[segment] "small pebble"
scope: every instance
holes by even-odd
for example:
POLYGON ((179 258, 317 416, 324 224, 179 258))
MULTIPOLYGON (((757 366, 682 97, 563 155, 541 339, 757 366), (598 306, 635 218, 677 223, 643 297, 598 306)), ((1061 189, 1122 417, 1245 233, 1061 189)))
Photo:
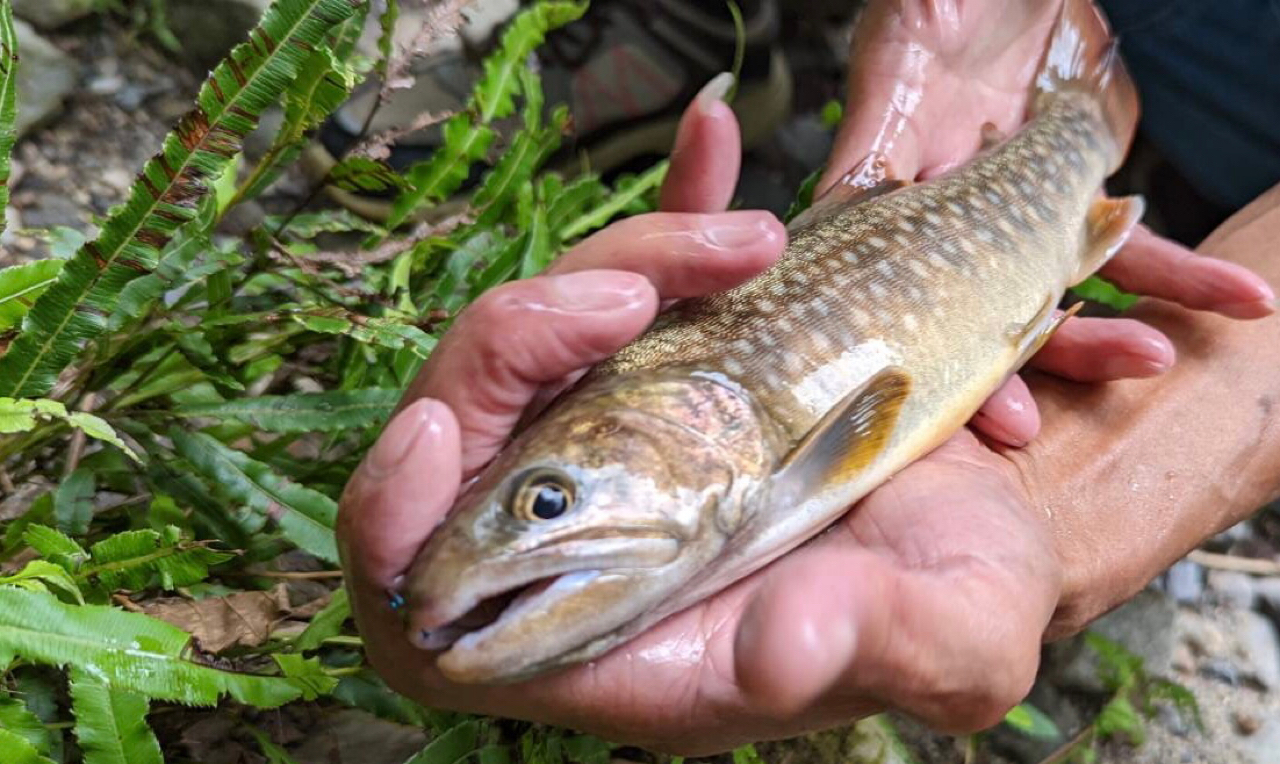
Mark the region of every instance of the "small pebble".
POLYGON ((1244 736, 1250 736, 1257 732, 1261 725, 1261 720, 1256 716, 1248 712, 1237 710, 1233 712, 1232 718, 1234 725, 1238 733, 1244 736))

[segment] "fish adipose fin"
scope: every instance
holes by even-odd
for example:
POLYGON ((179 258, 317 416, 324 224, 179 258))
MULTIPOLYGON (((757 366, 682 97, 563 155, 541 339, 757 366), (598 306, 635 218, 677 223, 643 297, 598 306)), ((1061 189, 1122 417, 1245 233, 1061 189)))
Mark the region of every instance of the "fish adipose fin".
POLYGON ((811 495, 821 486, 847 481, 869 466, 888 443, 911 387, 909 376, 900 368, 890 367, 882 370, 850 394, 827 414, 799 443, 784 460, 778 472, 777 485, 785 496, 798 500, 811 495))
POLYGON ((908 181, 890 178, 886 159, 878 153, 872 153, 862 160, 833 186, 814 200, 811 206, 795 217, 790 224, 793 229, 814 224, 852 206, 910 185, 908 181))
POLYGON ((1119 168, 1133 139, 1139 116, 1139 105, 1135 87, 1120 56, 1117 42, 1112 35, 1105 19, 1092 0, 1065 0, 1040 69, 1034 82, 1033 114, 1043 108, 1045 101, 1058 93, 1069 91, 1088 93, 1097 99, 1113 140, 1109 174, 1119 168))
POLYGON ((1145 212, 1145 200, 1140 196, 1135 195, 1121 198, 1101 198, 1093 203, 1087 213, 1079 271, 1074 277, 1073 284, 1081 282, 1104 266, 1119 250, 1128 239, 1145 212))

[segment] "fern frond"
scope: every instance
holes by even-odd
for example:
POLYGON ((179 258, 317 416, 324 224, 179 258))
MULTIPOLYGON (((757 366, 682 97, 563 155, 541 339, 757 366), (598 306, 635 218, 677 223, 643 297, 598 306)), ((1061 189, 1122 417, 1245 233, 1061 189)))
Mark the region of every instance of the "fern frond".
POLYGON ((355 0, 278 0, 267 11, 258 27, 214 70, 198 96, 198 106, 180 121, 175 131, 166 138, 159 154, 145 165, 126 202, 104 222, 100 237, 83 245, 65 265, 56 281, 35 303, 23 321, 23 331, 0 361, 0 394, 22 397, 43 396, 51 389, 59 374, 83 347, 103 332, 124 285, 155 268, 160 250, 195 213, 198 201, 209 192, 208 181, 219 175, 241 148, 244 136, 256 126, 259 114, 279 97, 329 29, 355 12, 355 0))
POLYGON ((304 695, 302 686, 288 678, 235 672, 206 665, 190 648, 189 634, 160 620, 106 606, 90 605, 67 605, 47 594, 0 586, 0 652, 9 651, 32 662, 57 666, 72 665, 83 669, 113 688, 142 693, 148 697, 199 706, 213 706, 224 694, 259 708, 274 708, 304 695))
POLYGON ((227 496, 276 521, 286 537, 298 547, 336 565, 338 559, 333 532, 337 509, 336 503, 326 495, 287 480, 274 472, 268 465, 261 463, 205 434, 174 430, 171 435, 178 453, 208 480, 219 487, 227 496))
MULTIPOLYGON (((0 269, 0 331, 6 331, 18 325, 36 299, 55 281, 65 261, 57 259, 44 259, 0 269)), ((0 231, 4 227, 0 223, 0 231)))
POLYGON ((333 390, 323 393, 247 398, 220 403, 194 404, 179 407, 172 412, 176 416, 240 421, 253 425, 263 431, 281 433, 325 432, 361 430, 386 421, 401 396, 401 391, 392 389, 333 390))
POLYGON ((0 232, 7 227, 6 211, 9 199, 9 182, 11 170, 11 153, 16 141, 17 101, 19 57, 18 42, 13 20, 12 0, 0 0, 0 232))
POLYGON ((468 176, 471 165, 483 158, 495 136, 491 123, 510 115, 514 109, 514 97, 522 90, 518 72, 525 68, 528 56, 544 39, 548 32, 581 17, 587 5, 574 2, 547 1, 538 3, 525 10, 512 21, 504 33, 499 49, 486 59, 483 77, 476 86, 468 109, 450 119, 443 127, 443 143, 431 158, 410 168, 407 174, 409 188, 396 198, 386 228, 396 229, 427 203, 442 201, 459 188, 468 176))
POLYGON ((141 462, 140 457, 128 447, 115 431, 105 420, 86 412, 69 412, 61 402, 49 399, 39 399, 19 400, 0 396, 0 434, 31 431, 41 419, 59 419, 74 428, 82 431, 90 437, 109 443, 122 451, 136 462, 141 462))
POLYGON ((73 711, 76 721, 73 730, 83 754, 84 764, 164 764, 159 743, 145 720, 150 706, 146 697, 133 692, 115 690, 82 669, 73 669, 69 685, 73 711))

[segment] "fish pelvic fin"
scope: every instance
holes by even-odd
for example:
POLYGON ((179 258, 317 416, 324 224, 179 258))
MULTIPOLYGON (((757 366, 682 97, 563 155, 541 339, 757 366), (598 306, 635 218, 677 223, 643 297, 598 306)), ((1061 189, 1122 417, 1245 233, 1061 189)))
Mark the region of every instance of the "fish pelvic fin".
POLYGON ((1011 327, 1010 338, 1014 341, 1018 359, 1012 368, 1018 369, 1027 363, 1048 341, 1066 321, 1078 313, 1084 306, 1083 302, 1076 303, 1066 310, 1060 313, 1056 309, 1057 301, 1051 296, 1045 302, 1032 319, 1024 324, 1011 327))
POLYGON ((848 481, 867 468, 886 447, 894 431, 903 405, 911 389, 911 380, 907 373, 898 367, 890 367, 882 370, 852 392, 821 419, 787 456, 778 471, 776 484, 784 496, 797 500, 814 494, 821 486, 848 481))
POLYGON ((910 185, 909 181, 892 178, 886 158, 881 154, 874 152, 865 157, 830 188, 814 200, 811 205, 792 220, 789 227, 793 229, 810 225, 832 216, 850 207, 910 185))
POLYGON ((1126 242, 1145 213, 1145 202, 1142 196, 1135 195, 1118 198, 1100 198, 1092 204, 1087 212, 1079 270, 1074 277, 1073 284, 1083 281, 1104 266, 1126 242))
POLYGON ((1114 144, 1114 150, 1110 158, 1109 174, 1118 169, 1134 137, 1140 111, 1137 91, 1119 53, 1118 41, 1114 38, 1104 17, 1091 0, 1065 0, 1034 84, 1033 112, 1038 111, 1044 99, 1064 91, 1086 92, 1097 98, 1114 144))

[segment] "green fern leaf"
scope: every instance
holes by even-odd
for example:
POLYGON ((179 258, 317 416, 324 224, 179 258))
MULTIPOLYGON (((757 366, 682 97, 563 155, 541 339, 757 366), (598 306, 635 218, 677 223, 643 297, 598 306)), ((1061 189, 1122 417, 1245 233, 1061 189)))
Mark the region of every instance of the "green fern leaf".
POLYGON ((342 625, 352 613, 346 589, 341 588, 334 591, 329 603, 314 617, 303 632, 293 643, 293 648, 298 651, 307 651, 319 648, 323 641, 339 634, 342 625))
POLYGON ((211 483, 218 486, 227 496, 276 521, 286 537, 298 547, 336 565, 338 559, 333 533, 337 504, 326 495, 292 482, 274 473, 268 465, 259 462, 205 434, 176 430, 170 433, 178 452, 211 483))
POLYGON ((13 20, 12 0, 3 0, 0 4, 0 232, 8 226, 5 214, 9 199, 9 182, 11 170, 11 153, 16 141, 17 101, 19 57, 18 42, 13 20))
POLYGON ((5 764, 54 764, 52 760, 40 754, 38 750, 25 738, 16 732, 0 727, 0 751, 5 752, 5 764))
POLYGON ((72 539, 59 531, 44 525, 33 524, 26 529, 23 539, 28 545, 43 557, 59 564, 66 562, 68 569, 73 570, 89 558, 88 552, 72 539))
POLYGON ((145 165, 126 202, 107 219, 97 240, 85 244, 67 263, 56 281, 35 303, 24 320, 23 330, 0 362, 0 393, 22 398, 46 395, 63 369, 85 345, 104 331, 124 285, 155 268, 159 252, 181 226, 194 217, 199 199, 208 193, 208 182, 222 172, 241 147, 244 136, 256 126, 259 114, 279 97, 328 29, 354 13, 357 4, 352 0, 278 0, 267 11, 258 27, 213 71, 198 97, 198 106, 181 120, 176 130, 167 137, 159 154, 145 165))
POLYGON ((266 757, 267 764, 296 764, 295 760, 289 756, 286 750, 273 743, 267 735, 256 729, 251 728, 250 731, 255 738, 259 745, 264 757, 266 757))
POLYGON ((94 471, 81 468, 76 470, 62 480, 54 494, 54 513, 60 530, 72 535, 82 534, 86 533, 93 515, 93 507, 92 500, 96 489, 94 471))
POLYGON ((366 157, 357 156, 344 159, 332 168, 329 173, 329 181, 338 188, 356 193, 381 192, 390 189, 402 189, 408 186, 406 180, 384 162, 366 157))
POLYGON ((559 240, 567 242, 607 225, 614 217, 625 212, 642 200, 645 196, 661 186, 669 167, 669 161, 664 160, 638 176, 625 183, 620 182, 616 190, 600 204, 565 224, 558 234, 559 240))
POLYGON ((451 118, 443 127, 443 142, 432 158, 411 167, 407 173, 408 189, 396 198, 386 228, 395 229, 407 220, 425 204, 442 201, 457 190, 467 178, 471 165, 483 158, 495 136, 490 124, 511 114, 514 109, 514 97, 520 92, 521 81, 518 73, 525 68, 528 57, 550 31, 581 17, 587 4, 553 1, 538 3, 521 12, 508 26, 497 51, 486 59, 483 76, 476 86, 468 110, 451 118))
POLYGON ((213 550, 205 546, 181 541, 173 530, 168 538, 153 530, 143 529, 112 534, 90 547, 91 560, 77 572, 76 579, 99 586, 106 594, 120 589, 137 590, 149 588, 158 575, 161 589, 171 590, 201 582, 209 576, 209 567, 232 559, 234 555, 213 550))
POLYGON ((36 299, 54 282, 65 261, 56 259, 45 259, 8 267, 0 270, 0 331, 6 331, 18 325, 36 299))
POLYGON ((146 722, 149 704, 145 696, 131 692, 112 689, 83 670, 77 669, 71 672, 70 692, 75 723, 74 732, 83 753, 84 764, 164 764, 158 741, 146 722))
POLYGON ((236 672, 207 665, 191 650, 189 634, 160 620, 106 606, 92 605, 66 605, 47 594, 0 586, 0 650, 8 650, 32 662, 58 666, 72 664, 116 689, 135 691, 152 698, 199 706, 214 706, 223 695, 260 708, 273 708, 302 696, 304 690, 289 678, 236 672))
POLYGON ((122 451, 136 462, 141 462, 140 456, 130 449, 106 421, 94 415, 84 412, 69 412, 61 402, 48 399, 17 399, 0 397, 0 434, 29 431, 35 428, 38 420, 56 418, 94 438, 109 443, 122 451))
POLYGON ((405 764, 456 764, 476 750, 480 728, 480 722, 473 720, 469 720, 461 723, 445 731, 432 740, 423 750, 408 760, 405 764))
POLYGON ((365 429, 386 421, 401 396, 401 391, 392 389, 366 389, 283 396, 266 396, 240 399, 222 403, 192 404, 176 408, 172 413, 180 417, 195 417, 246 422, 265 432, 285 433, 327 432, 365 429))
POLYGON ((22 700, 14 697, 0 697, 0 728, 15 733, 23 738, 39 754, 49 754, 51 747, 50 732, 41 721, 27 706, 22 700))
POLYGON ((349 336, 360 342, 395 350, 407 350, 423 360, 434 350, 436 339, 415 326, 391 319, 379 318, 369 318, 344 312, 325 311, 291 314, 294 320, 309 330, 321 333, 349 336))
POLYGON ((284 675, 302 689, 304 700, 313 700, 331 693, 338 683, 337 679, 326 674, 320 661, 315 658, 306 658, 297 654, 285 654, 277 653, 272 656, 284 675))
POLYGON ((45 592, 51 587, 65 593, 78 603, 83 605, 84 601, 78 585, 65 568, 47 560, 37 559, 29 562, 19 571, 13 575, 0 577, 0 585, 11 585, 45 592))

